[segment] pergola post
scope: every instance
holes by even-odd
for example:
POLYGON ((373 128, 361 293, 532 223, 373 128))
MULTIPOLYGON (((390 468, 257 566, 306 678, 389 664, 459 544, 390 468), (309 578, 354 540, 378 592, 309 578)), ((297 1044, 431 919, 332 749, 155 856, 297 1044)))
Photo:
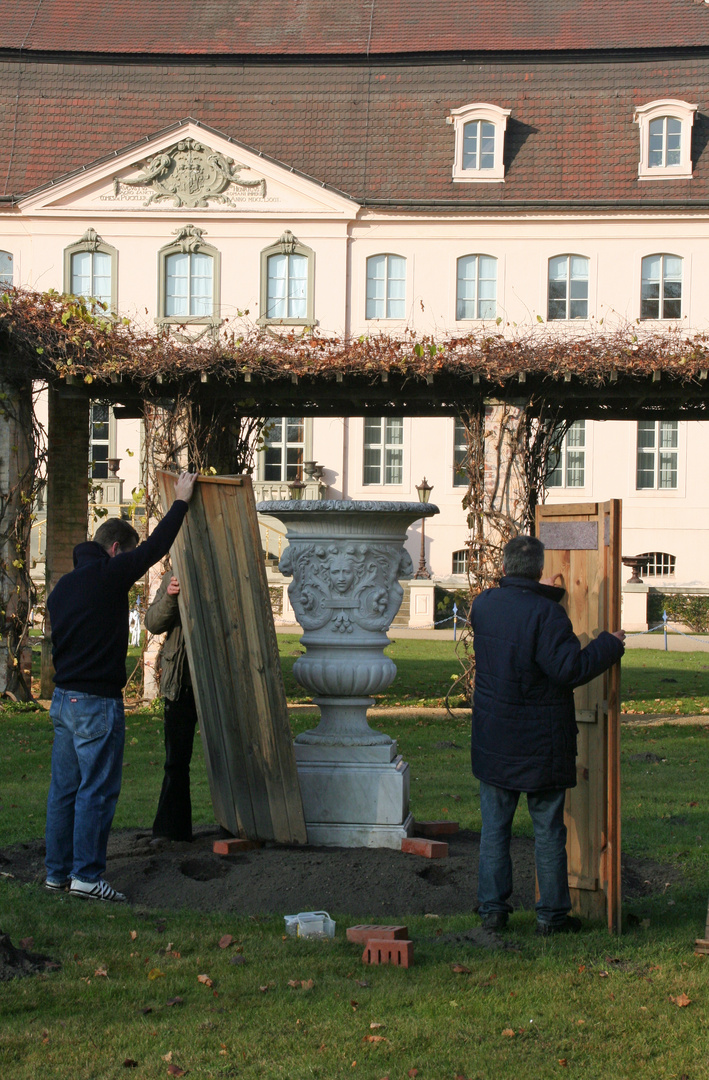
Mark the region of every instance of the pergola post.
POLYGON ((29 529, 34 451, 32 430, 32 385, 28 378, 17 384, 0 376, 0 695, 9 692, 24 700, 31 695, 28 679, 23 681, 21 668, 22 650, 27 631, 27 618, 30 600, 27 567, 29 555, 29 529))
MULTIPOLYGON (((73 569, 73 548, 87 539, 89 481, 88 474, 89 452, 89 398, 64 396, 56 389, 50 387, 48 406, 48 456, 46 570, 45 582, 47 597, 61 576, 73 569)), ((42 643, 41 694, 42 699, 51 698, 53 690, 53 667, 51 657, 51 628, 47 617, 45 621, 45 635, 42 643)))

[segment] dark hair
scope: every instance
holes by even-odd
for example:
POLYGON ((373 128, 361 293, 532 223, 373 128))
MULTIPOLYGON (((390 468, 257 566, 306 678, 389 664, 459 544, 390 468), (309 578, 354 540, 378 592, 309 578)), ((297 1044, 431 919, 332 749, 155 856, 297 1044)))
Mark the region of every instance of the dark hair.
POLYGON ((505 574, 509 576, 515 576, 539 580, 542 573, 544 561, 544 545, 540 540, 532 536, 520 535, 509 541, 503 548, 503 565, 505 574))
POLYGON ((94 540, 109 552, 114 543, 118 542, 121 551, 127 551, 139 544, 139 535, 130 523, 121 517, 110 517, 100 525, 94 536, 94 540))

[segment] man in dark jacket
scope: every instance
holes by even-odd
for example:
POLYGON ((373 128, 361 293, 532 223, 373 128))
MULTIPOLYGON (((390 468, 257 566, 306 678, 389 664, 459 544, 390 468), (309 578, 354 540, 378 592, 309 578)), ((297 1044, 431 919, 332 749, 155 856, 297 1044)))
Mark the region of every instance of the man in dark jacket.
POLYGON ((152 829, 153 841, 157 844, 163 839, 178 841, 192 841, 192 823, 190 789, 190 767, 197 716, 178 603, 180 589, 179 582, 169 567, 162 580, 159 589, 145 616, 145 628, 152 634, 167 634, 161 650, 160 691, 164 699, 164 723, 165 757, 164 776, 157 810, 152 829))
POLYGON ((46 887, 52 891, 66 891, 82 898, 121 902, 126 898, 103 880, 108 837, 121 785, 125 725, 122 692, 126 679, 130 587, 167 554, 183 522, 197 474, 182 473, 176 482, 174 504, 149 537, 142 544, 131 524, 119 518, 109 519, 98 528, 94 541, 79 544, 74 551, 74 570, 61 578, 48 598, 56 685, 50 711, 55 731, 46 824, 46 887))
POLYGON ((571 905, 568 883, 564 815, 566 789, 576 785, 576 729, 573 689, 598 676, 620 659, 624 650, 624 631, 602 632, 583 649, 560 602, 565 592, 550 580, 541 580, 544 557, 544 544, 530 536, 518 536, 503 548, 503 577, 498 588, 484 591, 474 600, 471 617, 476 662, 472 728, 472 763, 474 775, 479 779, 482 821, 478 897, 480 915, 487 929, 504 929, 512 908, 508 901, 513 889, 510 844, 512 822, 521 792, 525 792, 534 827, 536 868, 540 897, 536 906, 538 934, 578 931, 582 923, 568 915, 571 905))

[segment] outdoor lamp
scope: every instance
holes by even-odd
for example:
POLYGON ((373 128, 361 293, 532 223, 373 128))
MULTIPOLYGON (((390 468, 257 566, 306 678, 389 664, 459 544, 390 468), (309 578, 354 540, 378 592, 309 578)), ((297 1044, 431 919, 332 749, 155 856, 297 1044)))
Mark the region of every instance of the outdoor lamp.
POLYGON ((296 479, 289 482, 288 485, 289 494, 291 500, 302 500, 306 486, 305 482, 300 479, 296 479))
MULTIPOLYGON (((425 555, 425 518, 421 518, 421 545, 419 566, 414 575, 414 578, 422 578, 431 579, 431 574, 426 566, 425 555)), ((425 504, 429 502, 430 496, 433 486, 428 484, 425 476, 421 483, 416 488, 420 503, 425 504)))

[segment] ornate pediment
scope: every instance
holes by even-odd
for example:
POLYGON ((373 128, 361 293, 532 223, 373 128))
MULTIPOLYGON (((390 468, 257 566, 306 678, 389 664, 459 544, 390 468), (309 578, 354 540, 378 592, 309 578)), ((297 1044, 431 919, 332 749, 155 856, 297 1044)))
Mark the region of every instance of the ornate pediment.
POLYGON ((143 206, 171 198, 175 207, 206 207, 212 202, 230 205, 236 205, 235 195, 241 190, 251 189, 250 198, 266 199, 266 179, 241 179, 240 172, 248 167, 192 138, 185 138, 153 156, 132 166, 144 170, 135 178, 113 177, 114 196, 119 200, 122 196, 131 198, 131 188, 141 188, 150 193, 143 206))

